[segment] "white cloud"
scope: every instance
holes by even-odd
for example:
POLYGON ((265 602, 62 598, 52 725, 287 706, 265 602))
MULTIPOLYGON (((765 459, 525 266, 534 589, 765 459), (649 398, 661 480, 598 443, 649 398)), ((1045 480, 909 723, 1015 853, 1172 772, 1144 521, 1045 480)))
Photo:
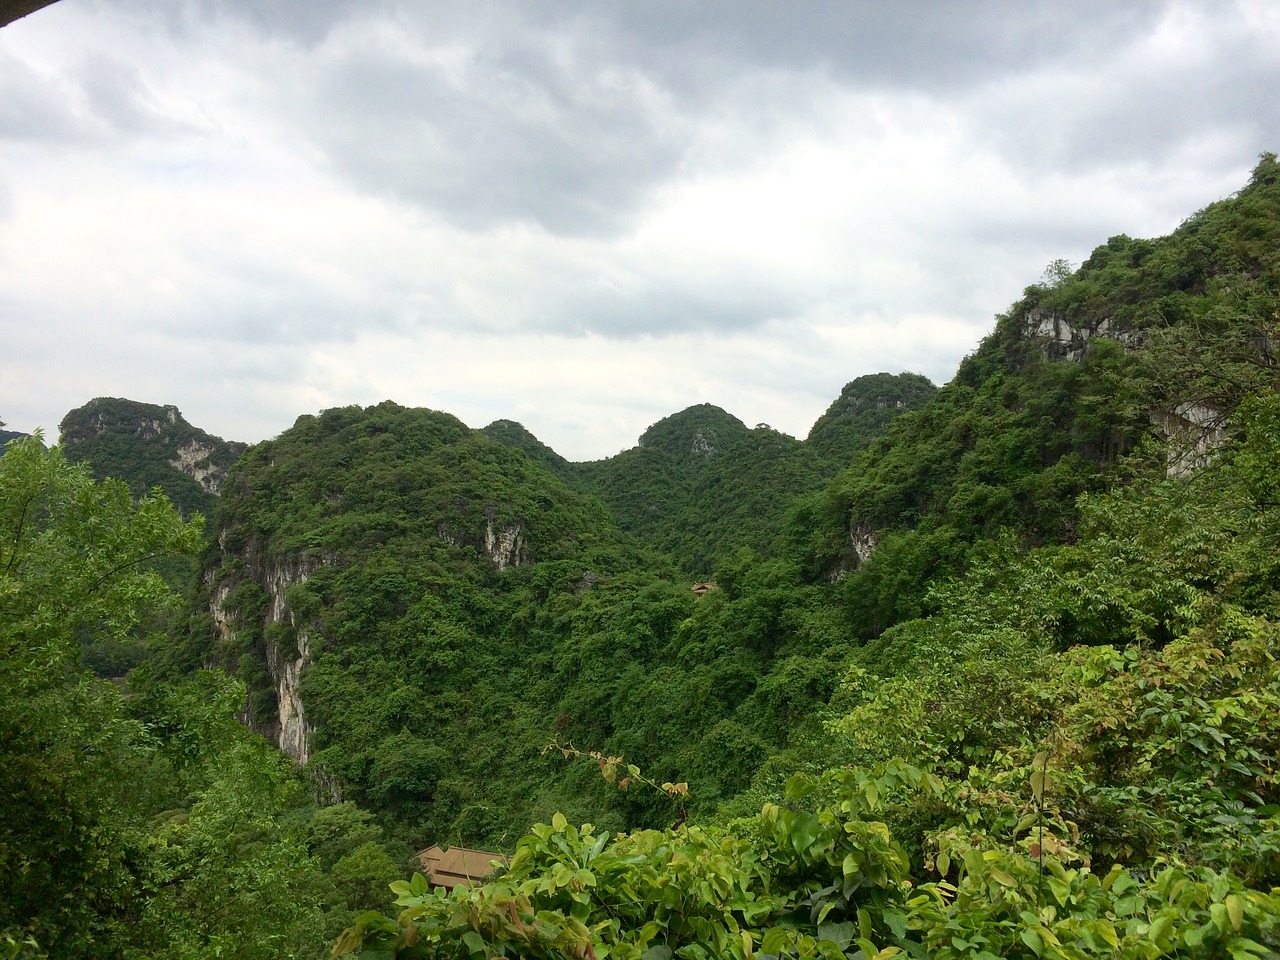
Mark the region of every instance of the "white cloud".
POLYGON ((0 32, 0 148, 0 414, 13 429, 54 428, 64 412, 100 394, 178 405, 193 423, 229 439, 261 440, 324 406, 389 399, 447 410, 473 425, 516 418, 566 457, 599 458, 631 445, 650 423, 693 403, 714 402, 740 418, 803 436, 848 380, 877 370, 914 370, 941 382, 1050 259, 1080 260, 1111 234, 1156 235, 1239 185, 1280 124, 1278 101, 1258 94, 1280 81, 1280 18, 1268 4, 1154 3, 1073 7, 992 2, 930 17, 907 5, 816 4, 803 16, 713 5, 573 4, 539 7, 488 0, 471 5, 158 3, 56 4, 0 32))

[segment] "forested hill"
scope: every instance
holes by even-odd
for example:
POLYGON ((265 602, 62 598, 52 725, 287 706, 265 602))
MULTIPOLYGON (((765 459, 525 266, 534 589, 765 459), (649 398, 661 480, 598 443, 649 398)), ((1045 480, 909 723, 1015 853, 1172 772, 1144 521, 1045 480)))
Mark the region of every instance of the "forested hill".
MULTIPOLYGON (((574 810, 617 828, 657 814, 650 798, 618 799, 540 755, 552 736, 598 745, 620 743, 655 770, 700 772, 706 803, 746 788, 758 762, 788 741, 793 726, 832 689, 839 647, 823 640, 832 623, 787 562, 725 548, 719 595, 698 603, 673 557, 622 531, 602 500, 565 482, 520 452, 444 414, 386 404, 303 417, 278 439, 252 447, 227 476, 218 510, 218 546, 209 552, 191 632, 171 661, 183 670, 212 661, 247 681, 251 722, 341 793, 374 807, 423 838, 499 845, 535 811, 574 810), (792 692, 768 691, 761 680, 784 665, 792 692), (770 591, 765 606, 749 590, 756 583, 770 591), (519 717, 519 723, 492 725, 492 717, 519 717)), ((707 451, 699 470, 744 490, 770 445, 793 451, 799 442, 739 424, 726 453, 707 451)), ((679 414, 662 425, 677 450, 685 450, 679 414)), ((770 503, 766 516, 781 516, 782 506, 770 503)))
POLYGON ((1007 530, 1025 546, 1071 542, 1079 535, 1078 495, 1105 487, 1121 459, 1147 441, 1165 443, 1172 472, 1192 468, 1206 447, 1217 441, 1243 399, 1273 384, 1275 373, 1277 266, 1280 236, 1276 207, 1280 186, 1275 158, 1266 155, 1241 193, 1199 211, 1169 236, 1150 241, 1114 236, 1074 272, 1063 262, 1054 263, 997 322, 994 330, 923 409, 893 421, 860 461, 810 504, 814 546, 807 560, 811 568, 842 572, 869 555, 871 559, 842 585, 860 636, 871 637, 893 623, 926 612, 928 582, 961 570, 975 547, 1007 530))
POLYGON ((921 406, 935 390, 931 383, 918 373, 864 375, 850 382, 815 425, 806 441, 799 441, 762 423, 751 428, 725 410, 710 404, 697 405, 660 420, 643 433, 634 447, 601 461, 573 464, 553 453, 518 424, 502 420, 485 428, 485 434, 524 452, 576 488, 601 498, 623 531, 674 561, 689 578, 707 578, 719 562, 743 549, 761 557, 777 557, 788 550, 787 514, 798 496, 820 490, 827 479, 844 468, 898 415, 921 406))
POLYGON ((1027 288, 942 388, 909 374, 854 380, 802 441, 704 404, 664 418, 617 458, 570 464, 509 420, 473 431, 449 414, 386 403, 303 416, 277 439, 250 447, 225 474, 192 597, 166 615, 152 563, 165 553, 199 551, 200 534, 160 501, 90 477, 33 441, 16 440, 0 460, 0 611, 0 956, 321 957, 345 925, 336 953, 387 956, 1002 958, 1272 957, 1280 954, 1280 388, 1280 164, 1264 154, 1246 186, 1157 240, 1110 239, 1078 267, 1058 262, 1027 288), (407 852, 440 841, 513 854, 497 881, 447 894, 386 878, 412 874, 407 852), (82 674, 83 653, 108 641, 142 650, 140 666, 112 685, 82 674), (287 764, 234 721, 244 718, 294 758, 287 764))
POLYGON ((116 398, 98 398, 66 414, 60 425, 60 446, 69 460, 88 463, 97 477, 114 477, 125 480, 138 497, 158 486, 186 514, 200 513, 211 519, 219 488, 227 471, 248 445, 225 441, 190 425, 176 408, 116 398))

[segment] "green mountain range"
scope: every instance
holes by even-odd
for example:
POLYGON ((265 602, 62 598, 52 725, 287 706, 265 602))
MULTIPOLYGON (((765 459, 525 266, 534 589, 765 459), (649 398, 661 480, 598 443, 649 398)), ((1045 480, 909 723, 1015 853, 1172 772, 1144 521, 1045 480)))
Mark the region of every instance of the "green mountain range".
POLYGON ((449 414, 386 403, 306 414, 277 438, 246 448, 208 437, 170 408, 99 399, 67 415, 57 450, 17 439, 0 460, 7 565, 0 591, 7 673, 1 699, 0 884, 0 945, 14 956, 319 956, 332 946, 364 956, 729 957, 1273 957, 1280 951, 1280 495, 1280 409, 1275 352, 1280 325, 1280 165, 1267 153, 1242 191, 1193 215, 1167 238, 1112 237, 1079 266, 1051 264, 941 388, 914 374, 863 376, 849 383, 803 441, 705 404, 663 418, 615 458, 573 464, 511 420, 473 430, 449 414), (450 843, 512 855, 495 882, 441 894, 411 876, 410 850, 450 843), (152 489, 211 526, 182 523, 152 489), (58 812, 44 821, 24 813, 36 802, 58 812), (160 608, 165 582, 184 599, 160 608))

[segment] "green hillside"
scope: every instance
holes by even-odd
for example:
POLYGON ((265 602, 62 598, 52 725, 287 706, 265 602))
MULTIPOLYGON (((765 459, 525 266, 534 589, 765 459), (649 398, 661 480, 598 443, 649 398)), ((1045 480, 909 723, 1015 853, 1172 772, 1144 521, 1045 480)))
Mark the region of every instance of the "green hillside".
POLYGON ((845 385, 840 395, 810 429, 806 442, 830 472, 846 466, 883 433, 890 422, 902 413, 922 407, 937 390, 928 379, 918 374, 905 373, 897 375, 879 373, 860 377, 845 385))
POLYGON ((115 398, 98 398, 66 414, 60 425, 60 446, 70 461, 88 463, 97 478, 123 478, 138 497, 159 486, 169 498, 187 516, 198 513, 211 518, 220 485, 227 471, 246 448, 246 444, 225 441, 190 425, 176 408, 115 398))
MULTIPOLYGON (((218 549, 210 551, 201 608, 174 669, 215 661, 247 680, 251 721, 344 795, 380 811, 416 842, 502 843, 521 831, 532 811, 572 810, 620 828, 669 816, 649 798, 620 798, 541 754, 552 737, 628 751, 657 770, 705 770, 704 810, 747 786, 757 764, 790 739, 790 730, 832 690, 831 674, 804 680, 804 701, 765 692, 774 665, 808 676, 830 655, 820 597, 807 597, 795 570, 785 562, 757 567, 748 554, 723 571, 723 590, 699 602, 671 562, 619 529, 600 499, 575 491, 529 458, 444 414, 386 404, 303 417, 278 439, 253 447, 229 473, 218 511, 218 549), (736 752, 734 765, 720 758, 726 746, 736 752)), ((771 445, 790 451, 797 441, 745 428, 735 444, 752 446, 724 462, 766 480, 771 445)))
POLYGON ((605 461, 575 465, 578 487, 601 497, 623 529, 675 561, 689 578, 706 578, 720 564, 744 549, 763 559, 776 559, 790 553, 789 513, 799 499, 822 489, 826 479, 846 465, 898 416, 925 403, 934 387, 921 376, 878 374, 851 381, 802 443, 763 424, 752 429, 720 408, 707 404, 692 407, 655 423, 640 438, 637 446, 605 461))
POLYGON ((599 463, 569 464, 513 421, 473 431, 449 414, 386 403, 303 416, 277 439, 248 448, 224 475, 208 540, 137 480, 173 459, 152 408, 74 418, 104 441, 96 458, 17 440, 0 461, 0 957, 237 957, 380 957, 875 958, 1265 958, 1280 955, 1280 398, 1274 354, 1280 325, 1280 165, 1264 154, 1247 186, 1157 240, 1111 239, 1078 268, 1059 262, 1028 287, 942 388, 910 373, 853 380, 803 442, 704 404, 659 421, 629 450, 599 463), (447 892, 412 877, 408 853, 431 843, 477 846, 511 855, 493 882, 447 892), (108 684, 85 671, 87 652, 106 644, 138 650, 136 669, 108 684), (196 554, 202 571, 192 595, 176 599, 155 574, 158 561, 196 554))
POLYGON ((539 440, 520 423, 509 420, 497 420, 483 428, 481 432, 491 439, 518 450, 556 475, 564 479, 572 475, 573 465, 539 440))
POLYGON ((923 409, 896 419, 862 457, 825 492, 823 504, 811 506, 818 527, 810 565, 826 570, 849 567, 849 536, 871 538, 878 544, 871 560, 845 580, 857 633, 866 638, 927 609, 925 587, 935 577, 960 571, 974 545, 1008 531, 1025 546, 1072 542, 1078 534, 1077 496, 1104 487, 1121 459, 1145 441, 1173 443, 1173 462, 1186 462, 1198 442, 1217 435, 1245 396, 1273 385, 1279 232, 1276 162, 1268 154, 1240 194, 1199 211, 1170 236, 1151 241, 1112 237, 1072 274, 1058 267, 1050 280, 1031 286, 923 409))

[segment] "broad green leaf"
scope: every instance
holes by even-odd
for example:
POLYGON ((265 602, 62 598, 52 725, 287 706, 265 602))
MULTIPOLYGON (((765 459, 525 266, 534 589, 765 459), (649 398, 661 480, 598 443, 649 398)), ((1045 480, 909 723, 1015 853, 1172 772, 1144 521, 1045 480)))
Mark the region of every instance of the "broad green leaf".
POLYGON ((990 871, 990 876, 1003 886, 1011 888, 1017 886, 1017 881, 1010 873, 998 868, 992 868, 990 871))
POLYGON ((1227 912, 1234 930, 1241 931, 1243 924, 1243 902, 1241 898, 1238 894, 1230 894, 1224 901, 1227 912))

